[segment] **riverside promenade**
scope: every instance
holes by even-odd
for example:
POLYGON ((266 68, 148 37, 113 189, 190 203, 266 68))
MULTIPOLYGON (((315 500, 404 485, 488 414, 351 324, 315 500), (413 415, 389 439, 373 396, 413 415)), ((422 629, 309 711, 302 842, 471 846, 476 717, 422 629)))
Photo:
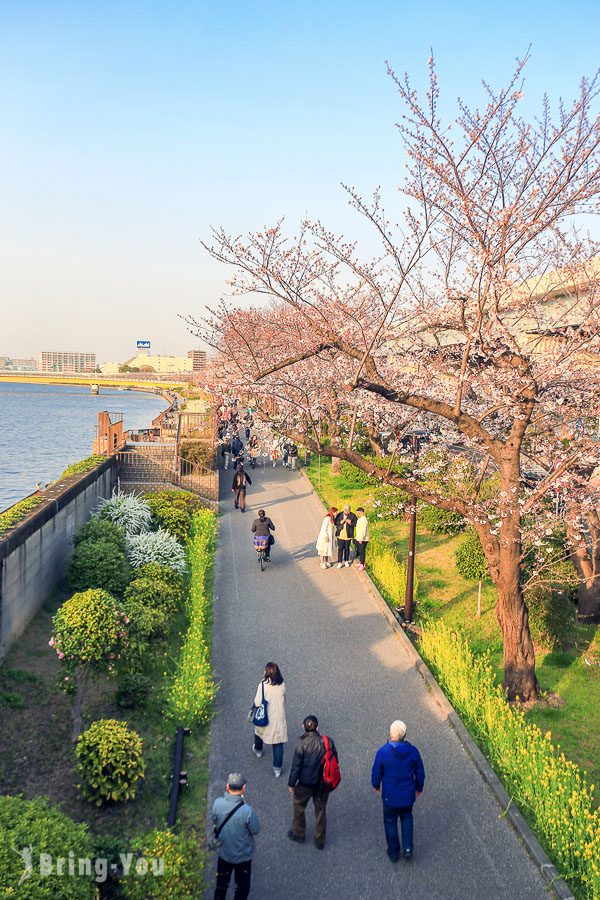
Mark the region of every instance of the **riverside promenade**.
MULTIPOLYGON (((314 546, 324 509, 302 474, 269 465, 249 470, 254 483, 248 489, 248 510, 243 514, 233 508, 231 485, 234 471, 221 472, 222 513, 215 576, 213 661, 220 688, 211 734, 209 812, 230 771, 241 771, 248 780, 247 798, 263 822, 253 863, 251 896, 268 900, 306 900, 319 897, 388 900, 401 897, 413 900, 510 900, 548 897, 544 882, 450 726, 445 720, 375 601, 352 568, 321 570, 314 546), (380 798, 370 787, 370 771, 376 749, 387 740, 389 723, 399 717, 408 725, 407 739, 420 748, 426 771, 425 793, 415 804, 414 860, 393 864, 387 859, 380 798), (313 807, 307 811, 307 841, 302 845, 290 842, 286 835, 291 823, 292 800, 286 785, 290 762, 303 718, 311 712, 319 717, 321 731, 334 737, 339 753, 342 782, 328 802, 327 845, 322 853, 313 846, 313 807), (288 734, 282 779, 274 780, 269 746, 260 760, 252 752, 253 729, 245 720, 266 661, 277 661, 286 680, 288 734), (252 544, 251 523, 262 506, 277 526, 271 566, 262 574, 252 544)), ((216 859, 211 855, 207 897, 212 897, 216 859)))

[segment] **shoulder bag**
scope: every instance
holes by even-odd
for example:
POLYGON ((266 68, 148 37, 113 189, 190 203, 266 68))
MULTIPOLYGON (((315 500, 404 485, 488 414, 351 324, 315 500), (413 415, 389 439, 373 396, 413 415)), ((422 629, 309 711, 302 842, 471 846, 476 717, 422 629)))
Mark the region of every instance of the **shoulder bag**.
POLYGON ((208 849, 212 851, 218 852, 222 846, 222 841, 220 838, 220 834, 223 828, 232 817, 244 804, 243 798, 225 817, 219 826, 214 825, 213 832, 213 837, 208 846, 208 849))
POLYGON ((264 679, 261 683, 262 689, 262 703, 257 707, 252 720, 252 724, 257 727, 264 727, 269 724, 268 713, 268 702, 265 698, 264 679))

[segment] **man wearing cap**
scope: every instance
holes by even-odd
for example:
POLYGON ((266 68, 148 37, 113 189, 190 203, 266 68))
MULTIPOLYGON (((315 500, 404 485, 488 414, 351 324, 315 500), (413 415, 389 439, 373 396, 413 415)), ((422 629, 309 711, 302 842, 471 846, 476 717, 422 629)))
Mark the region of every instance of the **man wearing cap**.
POLYGON ((246 900, 250 892, 251 876, 251 864, 254 851, 254 836, 261 831, 261 825, 257 815, 249 804, 245 803, 243 798, 246 790, 246 779, 239 773, 231 773, 228 777, 224 796, 216 799, 213 805, 212 814, 213 824, 218 828, 229 815, 219 834, 220 845, 218 858, 216 886, 213 900, 225 900, 232 873, 235 873, 235 900, 246 900))
POLYGON ((411 860, 413 855, 413 808, 416 798, 420 797, 423 791, 425 776, 423 763, 419 752, 415 746, 405 740, 407 728, 404 722, 397 720, 390 725, 390 740, 377 751, 372 770, 372 785, 375 791, 381 794, 383 805, 383 815, 388 857, 394 863, 398 862, 401 850, 397 822, 400 817, 402 839, 402 847, 404 859, 411 860))

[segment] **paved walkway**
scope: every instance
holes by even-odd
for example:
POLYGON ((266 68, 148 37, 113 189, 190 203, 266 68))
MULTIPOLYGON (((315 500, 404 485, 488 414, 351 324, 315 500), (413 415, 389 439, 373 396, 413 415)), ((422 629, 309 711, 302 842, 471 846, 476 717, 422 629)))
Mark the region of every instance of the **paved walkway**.
POLYGON ((245 515, 233 509, 230 471, 221 475, 222 514, 216 569, 213 660, 220 686, 217 711, 212 728, 209 803, 222 791, 228 771, 241 770, 248 780, 247 798, 263 821, 253 865, 251 896, 268 900, 310 900, 314 898, 406 898, 452 900, 506 898, 511 900, 548 897, 541 878, 449 725, 444 721, 418 673, 412 668, 399 640, 352 569, 320 570, 314 545, 324 511, 303 475, 283 469, 256 468, 245 515), (415 806, 415 855, 412 863, 391 864, 386 855, 380 799, 370 787, 370 769, 376 748, 386 741, 389 722, 400 717, 408 724, 408 738, 420 748, 426 769, 425 793, 415 806), (291 801, 286 785, 294 743, 306 714, 315 712, 325 733, 333 735, 339 751, 343 783, 328 801, 328 844, 322 853, 312 844, 313 813, 309 810, 306 844, 292 844, 285 835, 291 823, 291 801), (251 751, 252 729, 245 719, 266 661, 277 661, 286 677, 288 734, 282 779, 273 778, 270 753, 257 760, 251 751), (264 507, 277 527, 271 567, 261 574, 252 544, 250 528, 258 507, 264 507))

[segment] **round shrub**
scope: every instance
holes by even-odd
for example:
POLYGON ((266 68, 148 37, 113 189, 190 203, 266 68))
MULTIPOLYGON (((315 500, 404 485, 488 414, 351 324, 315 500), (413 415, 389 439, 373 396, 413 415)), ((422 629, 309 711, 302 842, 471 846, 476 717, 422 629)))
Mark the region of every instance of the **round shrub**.
POLYGON ((198 845, 198 839, 184 834, 175 834, 169 830, 162 831, 156 830, 137 838, 133 843, 134 859, 129 876, 123 876, 120 882, 123 895, 128 900, 163 900, 166 896, 173 900, 182 900, 186 898, 203 896, 205 888, 204 881, 205 855, 198 845), (136 858, 145 860, 160 859, 164 860, 164 873, 154 877, 150 863, 147 876, 136 875, 136 858))
POLYGON ((173 615, 177 610, 182 594, 176 587, 160 579, 136 577, 129 585, 125 595, 125 599, 131 599, 149 608, 162 610, 168 616, 173 615))
POLYGON ((487 577, 488 573, 484 551, 477 533, 473 529, 469 529, 466 533, 465 538, 458 547, 455 552, 455 561, 458 572, 465 578, 469 580, 478 580, 487 577))
POLYGON ((108 519, 120 527, 128 534, 138 534, 148 530, 151 525, 152 516, 148 505, 141 496, 118 491, 114 491, 111 499, 101 499, 99 506, 95 514, 100 518, 108 519))
POLYGON ((181 575, 187 570, 185 551, 179 542, 171 535, 160 528, 158 531, 136 535, 128 535, 127 542, 127 550, 130 563, 135 568, 150 562, 156 562, 168 566, 181 575))
POLYGON ((75 547, 68 566, 68 578, 71 585, 76 591, 83 591, 90 588, 101 588, 121 597, 132 577, 131 567, 125 554, 112 541, 100 540, 95 541, 89 540, 81 543, 75 547))
POLYGON ((373 490, 370 500, 369 505, 376 518, 383 520, 393 519, 403 515, 410 502, 410 498, 408 494, 402 490, 391 485, 383 484, 373 490))
POLYGON ((61 606, 53 620, 54 633, 49 644, 55 648, 60 659, 75 666, 108 665, 117 655, 126 638, 127 617, 119 608, 114 597, 104 590, 96 589, 75 594, 61 606))
POLYGON ((155 562, 150 562, 135 568, 135 578, 139 579, 143 578, 163 582, 172 587, 182 596, 184 591, 184 581, 182 576, 168 566, 155 562))
POLYGON ((134 731, 129 729, 126 722, 110 719, 104 719, 93 723, 80 737, 76 746, 77 772, 82 781, 80 786, 83 794, 89 801, 99 806, 107 802, 113 802, 131 799, 135 796, 139 780, 144 776, 144 767, 141 737, 134 731))
POLYGON ((451 512, 429 505, 424 505, 419 512, 419 518, 420 522, 429 532, 437 534, 456 534, 464 529, 464 519, 459 513, 451 512))
POLYGON ((89 541, 100 541, 112 543, 124 554, 126 549, 125 535, 123 529, 107 519, 100 519, 93 516, 78 532, 75 536, 73 542, 75 547, 84 542, 89 541))
POLYGON ((526 603, 528 610, 530 632, 535 645, 543 649, 552 650, 559 650, 566 644, 573 631, 575 616, 574 607, 570 600, 568 591, 560 592, 544 585, 537 585, 526 592, 526 603))
POLYGON ((86 825, 76 823, 44 799, 25 800, 20 797, 0 796, 0 896, 36 898, 43 900, 55 900, 60 897, 66 900, 90 900, 96 896, 95 875, 72 877, 67 872, 62 875, 44 875, 40 873, 39 858, 41 853, 49 854, 53 857, 68 857, 71 851, 74 858, 94 859, 93 843, 86 825), (21 882, 25 869, 25 862, 18 852, 31 850, 32 869, 29 877, 21 882))

